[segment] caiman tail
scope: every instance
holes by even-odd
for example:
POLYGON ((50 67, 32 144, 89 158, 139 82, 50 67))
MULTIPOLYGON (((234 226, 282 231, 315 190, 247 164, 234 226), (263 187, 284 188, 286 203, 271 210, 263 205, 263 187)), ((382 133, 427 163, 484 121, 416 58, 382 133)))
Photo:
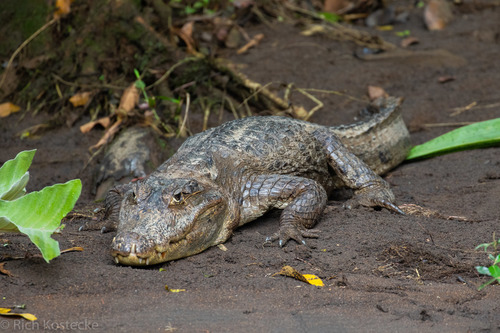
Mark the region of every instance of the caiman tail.
POLYGON ((395 167, 404 161, 411 147, 409 132, 403 120, 401 113, 401 105, 404 98, 388 97, 380 97, 372 105, 377 112, 368 120, 348 125, 344 125, 332 127, 334 132, 349 149, 371 167, 377 174, 381 175, 395 167))

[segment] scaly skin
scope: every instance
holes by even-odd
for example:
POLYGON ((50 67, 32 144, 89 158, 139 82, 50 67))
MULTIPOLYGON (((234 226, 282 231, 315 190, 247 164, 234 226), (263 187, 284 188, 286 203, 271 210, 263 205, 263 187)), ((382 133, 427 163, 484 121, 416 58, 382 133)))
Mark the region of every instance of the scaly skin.
POLYGON ((359 205, 380 206, 402 213, 394 204, 394 196, 388 184, 379 175, 403 161, 409 148, 409 135, 399 112, 400 99, 388 98, 377 101, 380 112, 367 122, 331 128, 283 117, 253 117, 232 121, 189 138, 174 155, 143 181, 115 187, 106 198, 107 218, 118 223, 118 232, 112 243, 112 253, 117 263, 132 265, 149 265, 190 256, 227 240, 236 228, 261 216, 272 208, 282 209, 279 232, 269 237, 269 241, 278 240, 281 247, 290 239, 306 244, 304 238, 318 236, 312 228, 323 212, 330 191, 342 185, 354 189, 356 195, 345 204, 349 208, 359 205))

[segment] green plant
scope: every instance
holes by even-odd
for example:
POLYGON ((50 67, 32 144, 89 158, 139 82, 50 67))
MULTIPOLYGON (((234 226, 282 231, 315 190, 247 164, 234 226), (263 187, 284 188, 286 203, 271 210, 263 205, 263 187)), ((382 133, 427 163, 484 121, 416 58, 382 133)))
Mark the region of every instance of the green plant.
POLYGON ((412 148, 407 158, 407 160, 430 157, 461 150, 480 148, 495 146, 500 144, 500 118, 488 120, 476 123, 459 128, 444 134, 425 143, 412 148))
POLYGON ((494 282, 500 283, 500 255, 498 252, 500 245, 500 239, 496 240, 495 234, 493 234, 493 242, 489 243, 485 243, 478 245, 475 249, 477 250, 483 248, 486 253, 488 249, 491 245, 494 249, 493 253, 488 253, 488 258, 492 261, 492 265, 487 267, 488 266, 476 266, 476 270, 481 274, 493 277, 493 278, 479 287, 478 290, 482 289, 488 285, 494 282))
POLYGON ((29 169, 36 150, 22 151, 12 160, 5 162, 0 169, 0 232, 14 232, 26 234, 30 239, 40 250, 44 259, 48 262, 59 255, 60 251, 58 242, 50 237, 59 227, 63 217, 72 210, 81 192, 81 181, 77 179, 69 181, 63 184, 57 184, 26 194, 25 187, 29 179, 29 169))

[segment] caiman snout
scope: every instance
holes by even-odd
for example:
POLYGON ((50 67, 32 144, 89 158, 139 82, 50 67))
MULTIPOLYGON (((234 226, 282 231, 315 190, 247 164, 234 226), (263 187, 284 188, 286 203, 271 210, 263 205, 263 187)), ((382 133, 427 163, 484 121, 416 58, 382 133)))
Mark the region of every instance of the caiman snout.
POLYGON ((111 253, 114 258, 116 263, 119 263, 131 265, 147 265, 152 264, 151 259, 154 258, 157 253, 155 249, 155 242, 148 238, 135 232, 125 232, 117 234, 112 243, 112 251, 111 253))

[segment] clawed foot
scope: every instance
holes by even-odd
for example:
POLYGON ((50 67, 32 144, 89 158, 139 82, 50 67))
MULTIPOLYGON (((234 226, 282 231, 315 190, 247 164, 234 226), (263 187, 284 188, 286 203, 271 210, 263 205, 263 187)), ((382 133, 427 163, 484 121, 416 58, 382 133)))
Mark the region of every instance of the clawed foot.
POLYGON ((282 247, 291 239, 295 240, 297 243, 302 244, 308 246, 304 238, 318 238, 319 230, 315 229, 307 229, 303 226, 299 224, 297 227, 294 223, 290 223, 280 226, 280 230, 271 236, 266 238, 266 243, 273 242, 277 240, 280 247, 282 247))
POLYGON ((343 207, 347 209, 351 209, 356 208, 360 206, 371 207, 382 207, 402 215, 406 215, 398 206, 393 203, 395 198, 391 190, 382 188, 366 188, 357 192, 354 197, 350 199, 345 203, 344 203, 343 207))

